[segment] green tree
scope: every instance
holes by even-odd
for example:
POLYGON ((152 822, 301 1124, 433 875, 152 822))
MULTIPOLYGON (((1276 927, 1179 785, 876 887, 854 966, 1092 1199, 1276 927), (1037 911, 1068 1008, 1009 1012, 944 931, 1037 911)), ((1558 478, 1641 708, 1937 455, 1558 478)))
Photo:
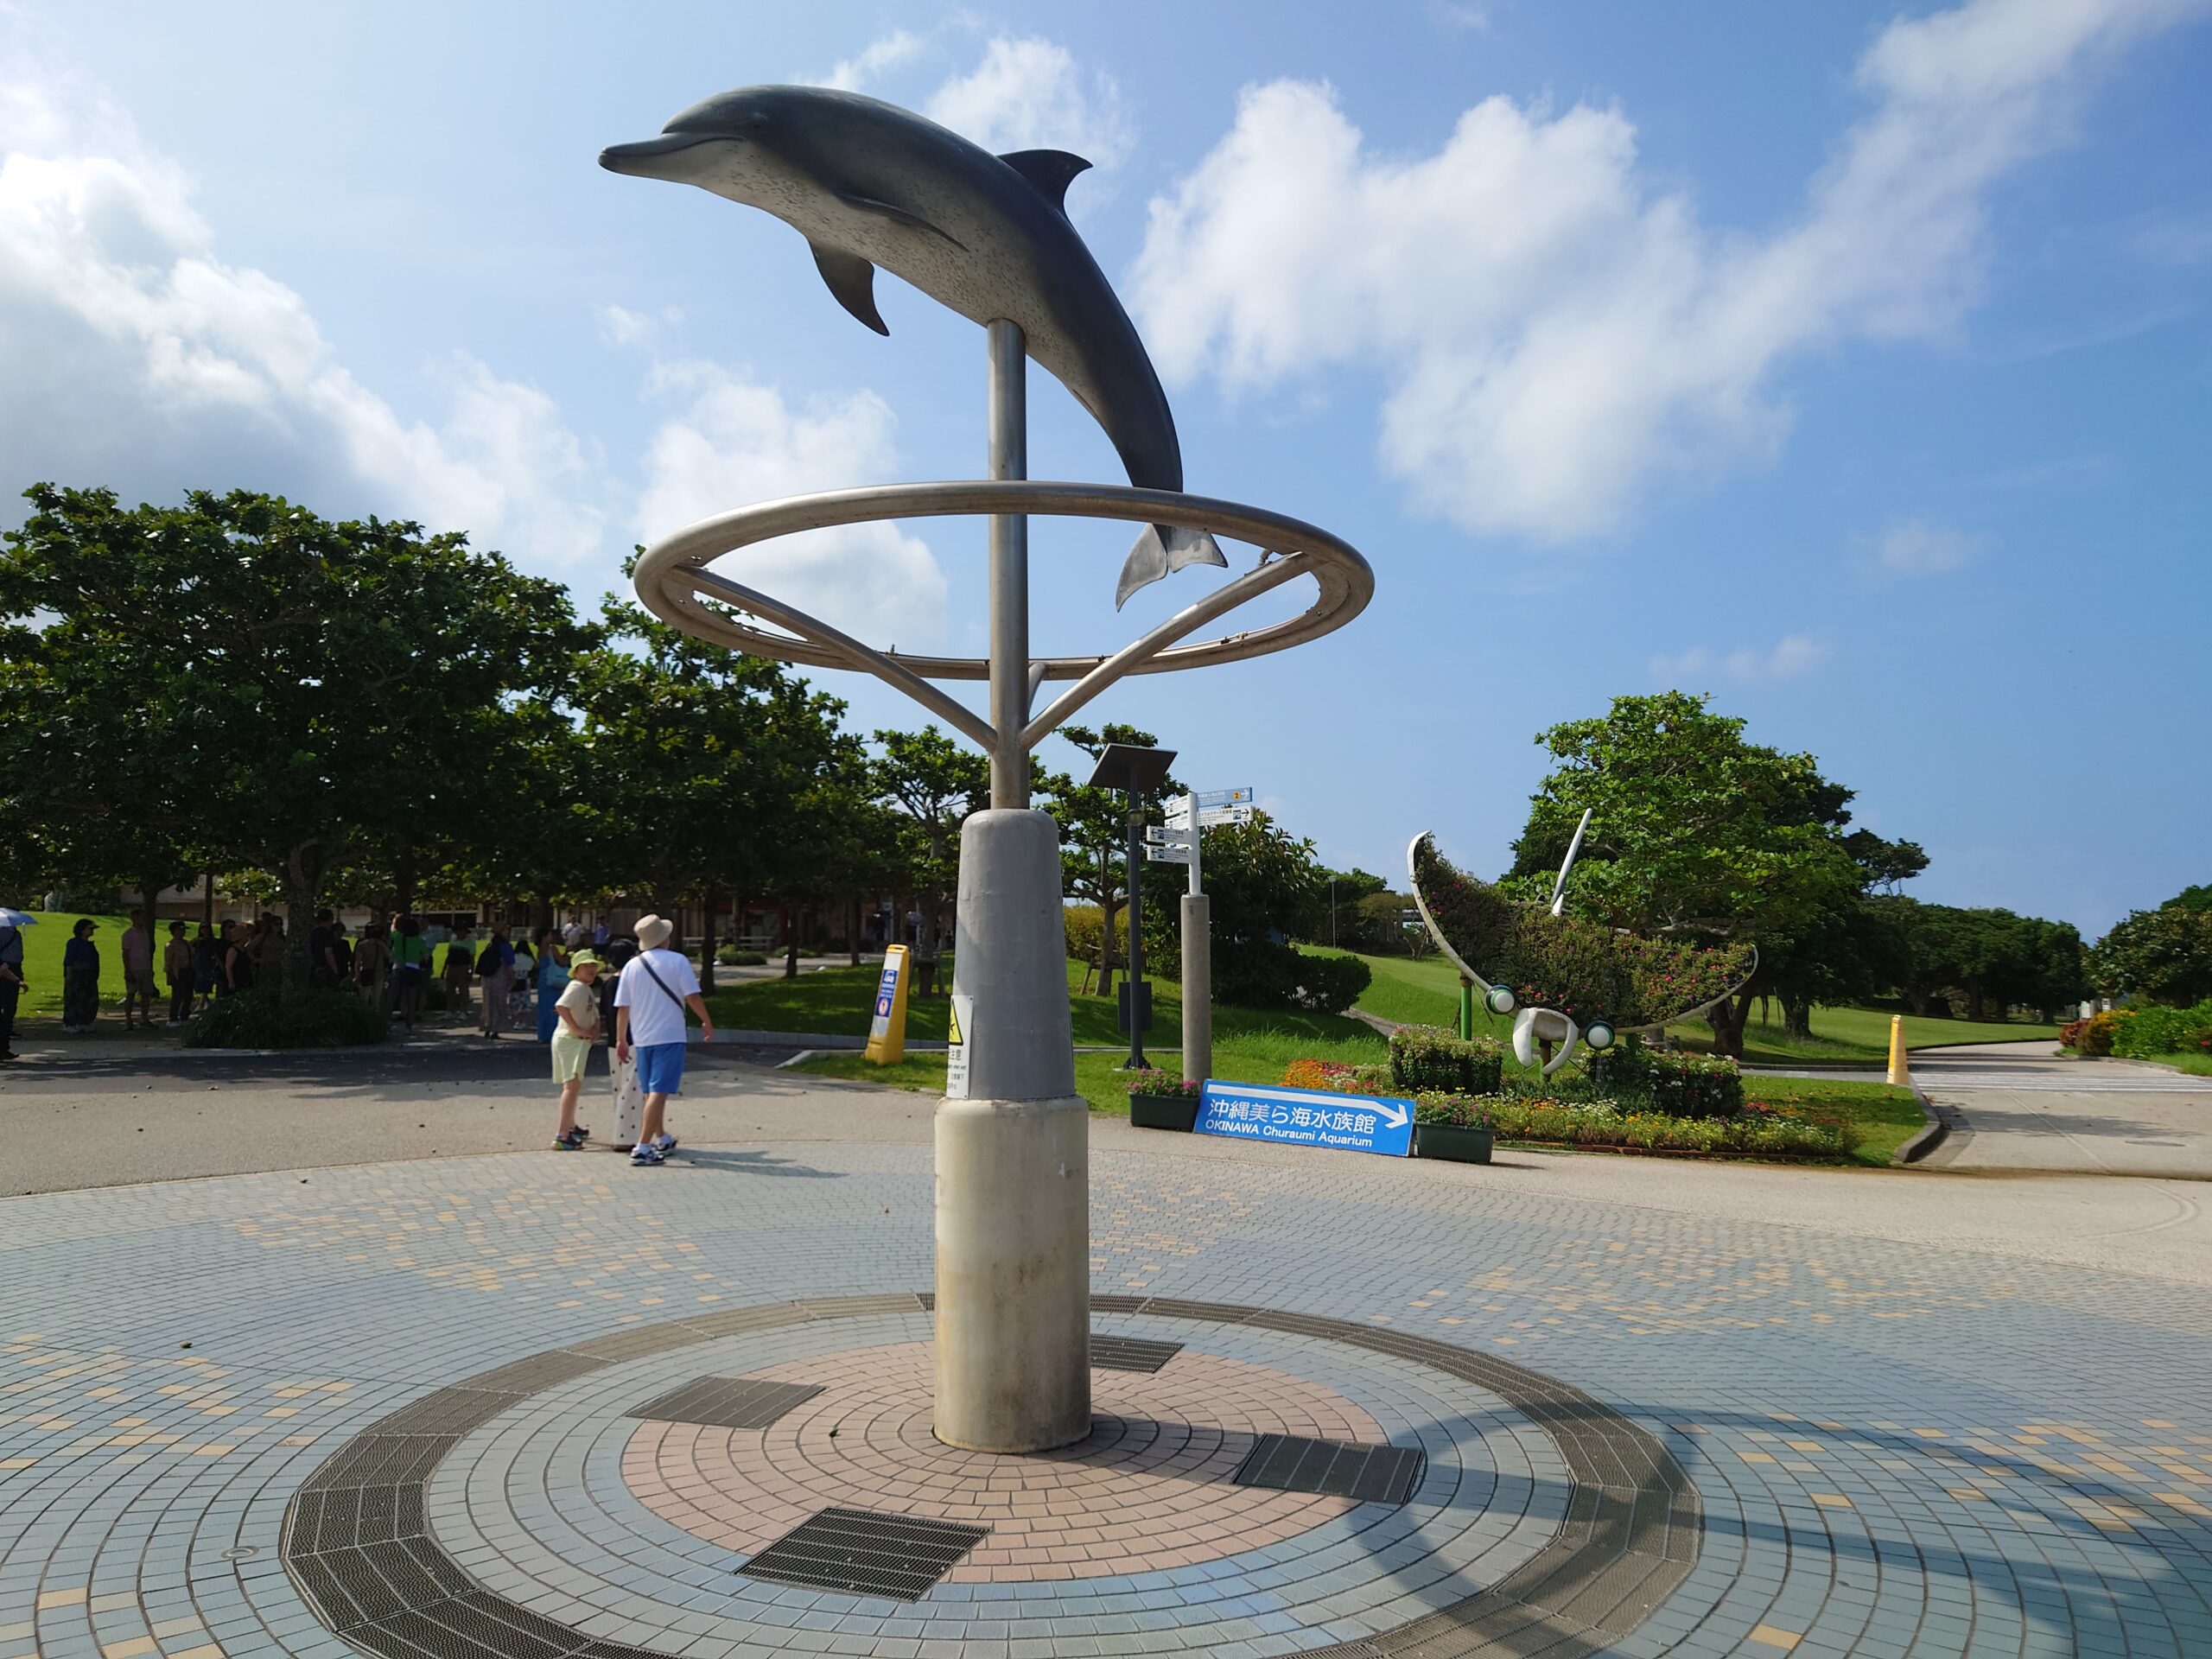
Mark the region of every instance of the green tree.
POLYGON ((944 910, 957 885, 960 825, 967 817, 988 804, 989 766, 983 754, 965 749, 932 723, 914 733, 878 729, 873 735, 881 752, 874 767, 874 796, 906 816, 900 838, 901 899, 912 895, 922 917, 918 953, 922 963, 933 965, 938 954, 940 926, 944 910))
MULTIPOLYGON (((1116 920, 1127 902, 1128 804, 1118 791, 1077 782, 1070 773, 1047 775, 1044 786, 1062 837, 1063 893, 1100 906, 1103 925, 1098 995, 1112 997, 1120 931, 1116 920)), ((1096 762, 1109 744, 1148 747, 1157 745, 1154 734, 1125 724, 1108 724, 1098 729, 1066 726, 1058 734, 1096 762)), ((1165 779, 1147 805, 1146 823, 1164 824, 1163 799, 1186 792, 1173 777, 1165 779)))
MULTIPOLYGON (((1327 872, 1317 861, 1313 843, 1281 830, 1266 812, 1256 812, 1247 823, 1217 825, 1202 831, 1201 858, 1204 887, 1210 900, 1214 996, 1224 1004, 1256 1008, 1302 1007, 1335 1013, 1350 1005, 1370 982, 1370 970, 1355 958, 1325 957, 1297 951, 1291 940, 1313 938, 1325 914, 1327 872)), ((1178 939, 1179 883, 1147 884, 1141 895, 1147 951, 1170 961, 1178 939)))
POLYGON ((1906 996, 1916 1013, 1929 1014, 1938 1000, 1959 1000, 1967 1018, 1982 1020, 1993 1002, 1999 1014, 2014 1004, 2031 1007, 2047 1018, 2081 996, 2086 987, 2082 941, 2071 925, 2020 916, 2006 910, 1963 908, 1895 899, 1875 900, 1899 931, 1903 959, 1887 982, 1906 996))
POLYGON ((1716 1052, 1740 1055, 1744 1023, 1758 995, 1783 983, 1792 954, 1805 958, 1838 938, 1870 883, 1869 868, 1853 855, 1844 832, 1853 791, 1822 777, 1811 754, 1792 754, 1745 741, 1743 720, 1712 713, 1704 696, 1674 692, 1616 698, 1606 715, 1555 725, 1535 740, 1560 762, 1532 799, 1529 818, 1517 842, 1512 877, 1525 895, 1548 889, 1585 808, 1594 819, 1573 874, 1568 903, 1576 914, 1647 935, 1758 944, 1760 968, 1738 996, 1711 1011, 1716 1052))
POLYGON ((2134 911, 2118 923, 2088 951, 2088 972, 2101 994, 2187 1007, 2212 995, 2212 912, 2177 900, 2153 911, 2134 911))
POLYGON ((560 585, 522 575, 497 554, 473 552, 460 534, 428 534, 411 522, 327 521, 281 499, 245 492, 189 493, 181 506, 122 508, 112 492, 39 486, 27 492, 33 511, 0 556, 0 615, 16 619, 3 646, 9 672, 34 674, 44 690, 43 718, 102 703, 131 710, 130 721, 80 721, 43 752, 53 785, 84 801, 97 799, 139 750, 160 756, 182 780, 167 831, 215 867, 258 868, 275 877, 294 923, 285 990, 290 1018, 306 993, 307 928, 329 875, 360 847, 388 842, 423 807, 425 782, 474 774, 506 698, 555 684, 580 636, 560 585))
MULTIPOLYGON (((702 901, 711 920, 721 893, 766 893, 779 866, 779 842, 797 807, 836 761, 842 702, 814 690, 778 663, 695 639, 660 622, 638 607, 610 597, 603 602, 603 626, 620 648, 588 653, 575 664, 563 695, 579 717, 584 742, 582 767, 589 822, 580 831, 603 884, 647 893, 654 910, 671 915, 686 897, 702 901)), ((713 939, 709 935, 702 983, 712 983, 713 939)))
POLYGON ((1369 900, 1386 901, 1390 896, 1390 883, 1382 877, 1357 868, 1324 872, 1326 893, 1325 923, 1316 941, 1361 950, 1395 952, 1403 949, 1395 912, 1382 901, 1370 906, 1369 900))

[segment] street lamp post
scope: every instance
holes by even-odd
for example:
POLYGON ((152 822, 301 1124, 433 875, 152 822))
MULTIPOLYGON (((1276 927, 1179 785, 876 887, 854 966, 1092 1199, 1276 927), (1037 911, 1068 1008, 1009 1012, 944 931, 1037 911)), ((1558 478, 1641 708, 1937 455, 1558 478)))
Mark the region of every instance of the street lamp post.
POLYGON ((1147 797, 1162 785, 1176 757, 1175 752, 1134 745, 1109 744, 1100 753, 1089 785, 1122 791, 1127 808, 1126 879, 1128 954, 1122 994, 1124 1021, 1131 1045, 1122 1070, 1151 1070, 1143 1051, 1142 1033, 1150 1019, 1150 988, 1144 977, 1141 875, 1147 856, 1144 844, 1147 797))

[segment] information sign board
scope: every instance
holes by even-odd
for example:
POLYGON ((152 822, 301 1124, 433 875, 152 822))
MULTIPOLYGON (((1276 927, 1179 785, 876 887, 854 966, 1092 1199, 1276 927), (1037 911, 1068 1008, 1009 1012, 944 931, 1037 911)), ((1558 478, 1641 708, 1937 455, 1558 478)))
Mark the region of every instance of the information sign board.
POLYGON ((1194 799, 1198 809, 1202 811, 1208 808, 1252 804, 1255 799, 1255 791, 1251 786, 1198 792, 1186 798, 1194 799))
POLYGON ((1195 1128, 1199 1133, 1394 1156, 1407 1156, 1410 1150, 1414 1103, 1410 1099, 1352 1096, 1275 1086, 1234 1084, 1206 1080, 1195 1128))
POLYGON ((869 1033, 864 1053, 867 1059, 880 1065, 896 1064, 904 1058, 910 950, 907 946, 893 944, 887 949, 873 1007, 869 1033))

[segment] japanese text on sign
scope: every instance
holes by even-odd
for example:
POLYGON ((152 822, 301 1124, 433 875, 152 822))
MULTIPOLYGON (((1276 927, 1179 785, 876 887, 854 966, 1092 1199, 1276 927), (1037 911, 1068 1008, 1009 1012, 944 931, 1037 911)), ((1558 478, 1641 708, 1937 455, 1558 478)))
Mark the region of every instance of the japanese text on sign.
POLYGON ((1345 1096, 1269 1086, 1239 1084, 1208 1080, 1205 1085, 1196 1129, 1202 1133, 1395 1156, 1406 1156, 1411 1144, 1412 1102, 1402 1099, 1345 1096))

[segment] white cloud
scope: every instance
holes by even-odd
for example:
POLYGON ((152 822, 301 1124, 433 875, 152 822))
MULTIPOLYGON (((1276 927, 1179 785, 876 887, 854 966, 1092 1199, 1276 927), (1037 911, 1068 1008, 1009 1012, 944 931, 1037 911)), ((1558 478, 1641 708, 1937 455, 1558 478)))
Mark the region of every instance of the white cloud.
POLYGON ((817 84, 844 91, 863 91, 887 72, 902 66, 918 55, 926 44, 923 36, 906 29, 896 29, 874 40, 854 57, 839 61, 817 84))
POLYGON ((220 261, 180 167, 139 140, 129 117, 95 89, 65 77, 18 77, 0 88, 0 379, 12 389, 0 410, 0 446, 19 468, 63 477, 166 456, 200 472, 193 482, 286 489, 341 482, 377 510, 420 518, 434 529, 459 528, 539 568, 569 564, 600 550, 602 517, 589 499, 591 462, 546 395, 458 353, 435 370, 448 404, 442 423, 407 420, 340 365, 300 295, 263 271, 220 261))
POLYGON ((1465 0, 1429 0, 1427 10, 1431 19, 1441 27, 1466 32, 1487 34, 1492 25, 1487 6, 1465 3, 1465 0))
MULTIPOLYGON (((870 391, 792 410, 776 389, 750 383, 712 364, 691 362, 663 366, 655 375, 658 390, 687 399, 683 410, 661 424, 651 442, 636 527, 639 540, 650 542, 696 520, 765 499, 877 481, 897 474, 893 416, 883 400, 870 391)), ((935 645, 944 633, 946 581, 926 544, 887 522, 815 531, 754 545, 716 560, 715 569, 832 623, 880 649, 896 644, 909 650, 935 645)))
POLYGON ((607 344, 623 348, 649 344, 664 328, 674 327, 683 321, 682 309, 670 305, 653 314, 636 312, 618 304, 609 303, 598 307, 597 316, 600 336, 607 344))
POLYGON ((1658 678, 1687 686, 1722 677, 1742 683, 1779 681, 1808 674, 1823 664, 1831 655, 1828 645, 1806 634, 1794 634, 1784 637, 1769 650, 1743 647, 1724 652, 1700 645, 1677 656, 1655 656, 1651 660, 1652 671, 1658 678))
POLYGON ((1957 570, 1972 559, 1979 550, 1977 540, 1958 531, 1919 518, 1898 519, 1885 528, 1873 544, 1871 563, 1876 573, 1891 577, 1905 578, 1943 575, 1957 570))
POLYGON ((1614 526, 1657 479, 1709 474, 1771 454, 1789 427, 1771 384, 1786 361, 1840 340, 1929 335, 1955 320, 1978 286, 1986 191, 1999 176, 2063 137, 2070 97, 2101 58, 2193 10, 2202 0, 1976 0, 1957 10, 1890 24, 1858 64, 1856 80, 1873 106, 1814 180, 1796 222, 1759 237, 1705 228, 1692 203, 1639 170, 1633 124, 1619 110, 1487 100, 1464 112, 1440 150, 1413 159, 1370 150, 1329 86, 1287 79, 1246 89, 1232 130, 1169 196, 1154 200, 1133 295, 1164 371, 1176 378, 1211 372, 1233 391, 1267 390, 1336 365, 1381 366, 1386 378, 1379 453, 1419 507, 1473 531, 1558 541, 1614 526))
POLYGON ((1116 82, 1102 71, 1085 76, 1066 48, 1042 39, 1000 36, 990 41, 976 69, 945 83, 927 101, 925 114, 995 153, 1045 147, 1068 150, 1084 156, 1102 170, 1111 170, 1128 155, 1135 139, 1116 82))

